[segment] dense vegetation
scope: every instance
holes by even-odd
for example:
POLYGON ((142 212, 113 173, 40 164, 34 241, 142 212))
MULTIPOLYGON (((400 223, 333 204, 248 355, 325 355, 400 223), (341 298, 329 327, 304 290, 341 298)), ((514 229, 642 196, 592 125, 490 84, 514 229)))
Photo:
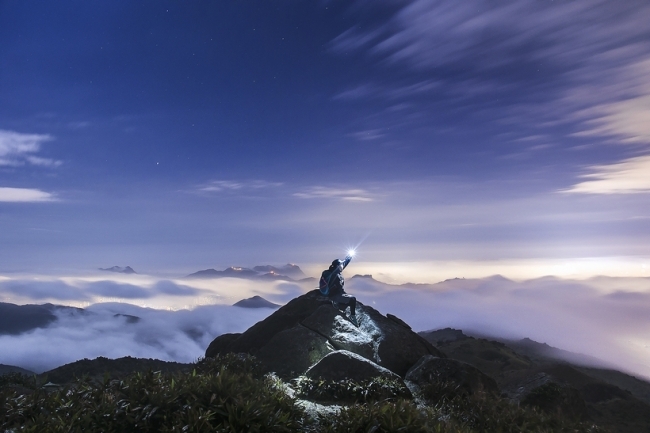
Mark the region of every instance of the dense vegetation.
POLYGON ((598 432, 602 430, 560 413, 544 412, 534 406, 520 407, 497 397, 486 395, 467 395, 445 384, 435 385, 422 390, 415 398, 398 381, 376 380, 363 383, 333 382, 303 378, 288 384, 271 375, 265 375, 253 357, 230 355, 199 361, 189 373, 135 373, 122 378, 97 380, 81 378, 61 389, 47 392, 35 379, 15 374, 0 377, 0 432, 36 432, 43 433, 76 432, 320 432, 545 432, 598 432), (304 404, 302 398, 314 401, 347 402, 335 416, 316 413, 312 405, 304 404))

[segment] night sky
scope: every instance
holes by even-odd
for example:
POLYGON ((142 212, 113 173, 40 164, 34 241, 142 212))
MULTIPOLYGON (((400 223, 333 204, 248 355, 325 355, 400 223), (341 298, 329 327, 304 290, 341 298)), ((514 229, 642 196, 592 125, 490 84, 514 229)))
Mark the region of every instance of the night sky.
POLYGON ((130 265, 142 273, 184 274, 209 267, 296 263, 311 272, 359 244, 358 271, 384 272, 384 280, 433 282, 448 277, 503 275, 514 277, 614 275, 649 276, 650 223, 650 5, 645 1, 272 1, 58 1, 0 0, 0 273, 8 274, 77 272, 116 265, 130 265))

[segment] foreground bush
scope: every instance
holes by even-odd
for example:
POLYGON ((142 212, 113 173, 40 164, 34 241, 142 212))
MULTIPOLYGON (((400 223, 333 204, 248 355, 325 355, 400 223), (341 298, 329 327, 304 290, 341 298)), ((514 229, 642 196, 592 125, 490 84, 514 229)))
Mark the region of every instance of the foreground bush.
POLYGON ((17 375, 0 377, 0 432, 64 433, 91 432, 117 433, 126 432, 332 432, 426 432, 449 433, 492 432, 500 433, 603 432, 594 426, 565 418, 558 414, 546 414, 533 407, 520 407, 500 398, 482 394, 468 395, 447 384, 434 384, 424 388, 418 397, 427 404, 416 404, 401 383, 384 379, 358 383, 352 381, 332 382, 302 378, 294 383, 298 395, 312 400, 358 402, 350 406, 342 407, 336 415, 309 417, 301 406, 283 390, 286 385, 273 376, 266 375, 255 359, 249 356, 231 354, 198 362, 191 373, 137 373, 121 379, 93 381, 88 378, 80 379, 63 389, 49 392, 40 388, 34 379, 17 375))
POLYGON ((553 433, 559 432, 574 433, 602 433, 606 431, 591 424, 568 422, 556 417, 549 416, 531 409, 520 408, 503 400, 483 400, 479 398, 473 398, 469 400, 446 402, 435 407, 418 408, 413 402, 404 400, 357 405, 342 409, 336 417, 321 417, 318 432, 337 433, 371 432, 376 433, 403 432, 468 433, 553 433))
POLYGON ((343 380, 335 381, 320 379, 313 379, 302 376, 294 381, 294 385, 297 389, 299 397, 315 401, 331 403, 365 403, 381 401, 396 400, 400 398, 410 398, 411 394, 401 381, 379 377, 372 379, 361 381, 343 380))
POLYGON ((1 395, 0 430, 12 429, 26 432, 147 432, 291 432, 301 428, 302 414, 295 406, 293 401, 277 389, 270 378, 254 376, 255 364, 249 359, 238 359, 233 354, 225 357, 201 362, 193 373, 164 375, 152 372, 132 375, 123 380, 105 380, 100 384, 87 379, 78 381, 71 386, 51 393, 41 390, 21 395, 10 389, 3 390, 1 395))

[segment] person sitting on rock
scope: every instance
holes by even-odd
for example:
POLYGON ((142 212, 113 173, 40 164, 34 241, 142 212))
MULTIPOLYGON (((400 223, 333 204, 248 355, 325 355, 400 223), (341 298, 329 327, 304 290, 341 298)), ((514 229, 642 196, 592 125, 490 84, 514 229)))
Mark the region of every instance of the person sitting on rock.
POLYGON ((332 301, 335 307, 339 309, 339 305, 343 305, 346 310, 350 306, 350 320, 355 326, 359 326, 356 316, 356 298, 346 293, 344 289, 344 279, 342 272, 352 259, 352 255, 347 255, 344 260, 335 259, 327 270, 324 270, 321 276, 319 287, 322 294, 328 296, 332 301))

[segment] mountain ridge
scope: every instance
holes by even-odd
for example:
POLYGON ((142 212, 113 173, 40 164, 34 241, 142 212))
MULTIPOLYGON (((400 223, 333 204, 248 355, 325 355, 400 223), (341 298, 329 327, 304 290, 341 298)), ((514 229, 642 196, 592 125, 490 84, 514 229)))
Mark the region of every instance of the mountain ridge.
POLYGON ((98 269, 103 271, 119 273, 126 274, 137 274, 137 273, 133 268, 129 266, 123 267, 115 266, 113 266, 109 268, 98 268, 98 269))
POLYGON ((279 280, 294 281, 306 279, 305 275, 298 265, 292 264, 288 264, 280 268, 269 265, 256 266, 251 268, 231 266, 221 271, 212 268, 201 270, 185 276, 184 279, 205 279, 228 278, 236 278, 256 280, 279 280))

